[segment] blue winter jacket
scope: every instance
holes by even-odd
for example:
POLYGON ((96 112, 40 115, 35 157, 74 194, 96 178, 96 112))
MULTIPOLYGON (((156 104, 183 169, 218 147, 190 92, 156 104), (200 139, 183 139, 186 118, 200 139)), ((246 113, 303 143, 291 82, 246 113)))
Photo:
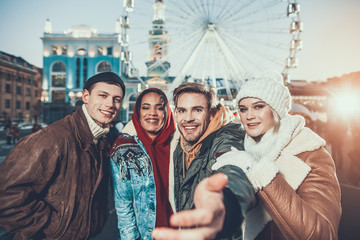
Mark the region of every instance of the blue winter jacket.
POLYGON ((136 135, 135 137, 128 134, 122 134, 115 142, 110 153, 110 162, 112 173, 112 177, 114 185, 114 195, 115 205, 118 221, 118 225, 121 239, 152 239, 151 235, 152 231, 155 227, 156 219, 156 193, 154 175, 151 160, 145 148, 136 135))

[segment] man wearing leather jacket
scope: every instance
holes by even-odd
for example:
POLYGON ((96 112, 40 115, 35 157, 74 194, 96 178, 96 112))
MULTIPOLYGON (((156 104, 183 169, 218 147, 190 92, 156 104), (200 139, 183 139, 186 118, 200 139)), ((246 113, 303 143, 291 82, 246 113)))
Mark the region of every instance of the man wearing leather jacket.
POLYGON ((82 98, 84 104, 73 113, 36 132, 21 139, 8 155, 0 167, 0 225, 10 232, 15 232, 15 239, 88 239, 101 231, 108 216, 107 192, 109 179, 106 135, 109 131, 109 124, 117 117, 121 107, 121 102, 125 93, 125 85, 117 74, 110 72, 102 72, 88 79, 83 89, 82 98))

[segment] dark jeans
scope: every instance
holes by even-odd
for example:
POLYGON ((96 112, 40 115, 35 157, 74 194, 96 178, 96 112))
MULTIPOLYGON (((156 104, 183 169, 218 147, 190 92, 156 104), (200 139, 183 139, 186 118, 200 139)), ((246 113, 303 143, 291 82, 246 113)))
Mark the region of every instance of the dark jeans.
POLYGON ((10 145, 11 143, 12 137, 11 136, 7 136, 6 138, 7 142, 7 145, 10 145))

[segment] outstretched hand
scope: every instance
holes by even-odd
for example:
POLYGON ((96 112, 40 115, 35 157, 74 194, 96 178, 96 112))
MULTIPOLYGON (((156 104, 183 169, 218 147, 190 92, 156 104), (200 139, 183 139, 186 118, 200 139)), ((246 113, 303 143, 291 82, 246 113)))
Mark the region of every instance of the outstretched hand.
POLYGON ((158 240, 167 239, 214 239, 218 233, 222 230, 225 217, 225 207, 223 201, 223 189, 226 185, 228 181, 227 176, 221 173, 218 173, 202 180, 195 189, 194 198, 195 209, 178 212, 171 216, 170 223, 172 227, 177 227, 177 229, 169 228, 155 228, 152 234, 153 238, 158 240))

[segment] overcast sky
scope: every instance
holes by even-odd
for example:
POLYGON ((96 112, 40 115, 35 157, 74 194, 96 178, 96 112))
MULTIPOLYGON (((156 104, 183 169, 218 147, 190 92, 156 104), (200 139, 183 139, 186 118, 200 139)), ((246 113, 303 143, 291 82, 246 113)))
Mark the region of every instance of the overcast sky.
MULTIPOLYGON (((43 36, 45 21, 49 18, 53 25, 53 33, 60 33, 74 26, 81 24, 89 25, 97 29, 99 33, 114 33, 115 23, 122 13, 122 0, 43 0, 0 0, 0 50, 16 56, 20 56, 32 64, 42 68, 42 42, 40 38, 43 36)), ((290 72, 293 79, 318 80, 324 80, 329 77, 340 76, 347 73, 360 71, 360 0, 300 0, 301 8, 301 19, 304 23, 304 31, 301 35, 305 48, 298 54, 299 62, 299 68, 290 72)), ((152 11, 151 7, 142 11, 152 11)), ((132 40, 135 36, 130 36, 132 40)))

